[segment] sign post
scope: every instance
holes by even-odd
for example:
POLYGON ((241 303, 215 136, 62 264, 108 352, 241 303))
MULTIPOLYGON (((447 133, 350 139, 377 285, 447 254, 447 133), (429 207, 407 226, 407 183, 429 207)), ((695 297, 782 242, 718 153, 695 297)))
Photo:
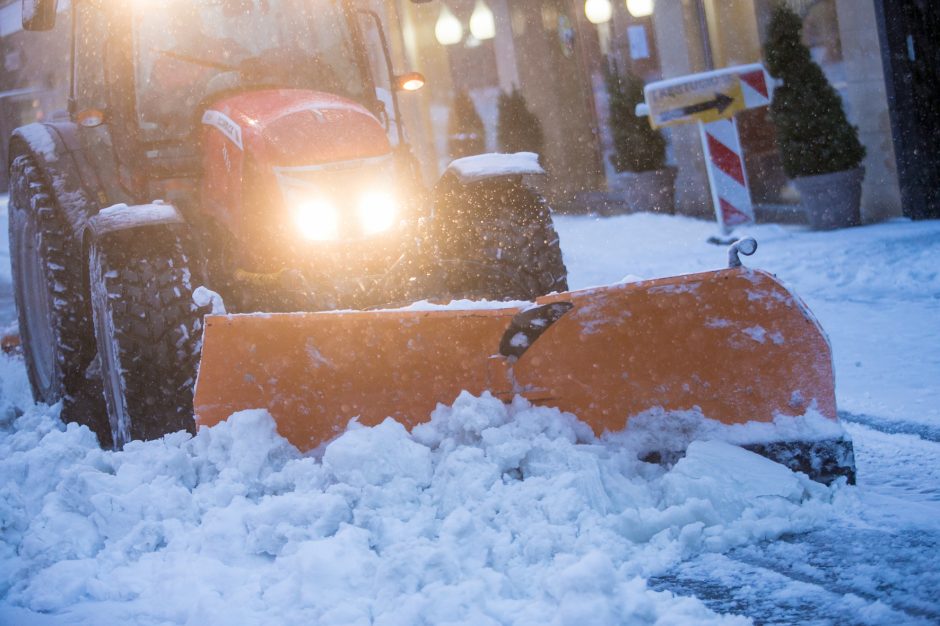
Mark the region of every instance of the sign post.
POLYGON ((650 83, 645 88, 645 106, 638 107, 638 115, 648 115, 653 128, 696 123, 699 127, 713 203, 721 233, 727 237, 735 227, 754 223, 754 210, 749 190, 735 114, 740 111, 770 105, 773 81, 761 64, 750 64, 650 83))

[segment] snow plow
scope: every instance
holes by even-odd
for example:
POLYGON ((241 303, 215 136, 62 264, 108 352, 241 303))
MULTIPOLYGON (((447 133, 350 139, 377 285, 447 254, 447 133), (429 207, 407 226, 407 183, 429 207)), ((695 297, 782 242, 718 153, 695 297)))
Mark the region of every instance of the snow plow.
MULTIPOLYGON (((807 308, 768 273, 741 268, 548 295, 527 306, 452 309, 445 307, 335 313, 298 313, 269 316, 211 316, 206 319, 205 344, 195 399, 196 422, 210 426, 241 410, 265 406, 274 417, 280 433, 301 449, 312 449, 341 434, 351 420, 374 426, 390 416, 410 427, 429 418, 437 403, 451 403, 463 390, 478 395, 488 392, 509 403, 516 396, 574 413, 599 435, 625 430, 631 417, 655 407, 668 413, 693 410, 728 425, 772 420, 782 415, 801 416, 812 410, 834 422, 836 413, 831 355, 826 337, 807 308)), ((752 449, 827 483, 842 475, 855 480, 851 442, 840 438, 753 445, 752 449)))
MULTIPOLYGON (((89 425, 105 448, 216 423, 243 408, 268 408, 285 436, 305 450, 331 439, 353 418, 371 424, 389 415, 412 425, 463 390, 510 399, 516 395, 574 412, 599 434, 624 429, 632 415, 650 409, 695 410, 720 423, 764 422, 814 411, 835 421, 831 358, 824 336, 804 307, 769 275, 741 269, 570 293, 549 206, 528 182, 544 173, 535 154, 479 155, 454 162, 435 185, 426 190, 404 136, 398 96, 422 82, 416 73, 395 74, 379 16, 346 0, 171 0, 155 13, 146 2, 71 3, 74 62, 69 117, 17 128, 11 140, 10 244, 22 350, 35 400, 63 404, 63 419, 89 425), (457 310, 395 310, 417 300, 535 301, 457 310)), ((853 471, 849 441, 795 438, 757 449, 825 481, 853 471)), ((50 29, 58 16, 54 0, 26 0, 25 30, 50 29)))

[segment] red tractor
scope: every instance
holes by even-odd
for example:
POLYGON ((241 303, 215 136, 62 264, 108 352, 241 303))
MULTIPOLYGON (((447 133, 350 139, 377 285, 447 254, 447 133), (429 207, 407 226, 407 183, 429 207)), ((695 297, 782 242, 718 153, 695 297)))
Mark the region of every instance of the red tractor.
MULTIPOLYGON (((432 190, 424 189, 404 133, 395 90, 417 86, 419 75, 395 76, 378 17, 349 0, 72 0, 72 64, 68 118, 17 128, 11 139, 10 239, 16 300, 26 364, 35 399, 48 403, 63 401, 67 418, 88 424, 106 447, 193 427, 193 387, 201 351, 202 320, 211 297, 195 302, 193 296, 221 294, 229 313, 363 309, 427 298, 471 297, 527 299, 566 288, 566 272, 547 204, 524 183, 524 175, 542 172, 533 155, 478 157, 451 167, 432 190), (379 72, 370 68, 367 34, 371 33, 385 59, 379 72), (378 89, 375 82, 386 73, 393 90, 378 89)), ((24 29, 50 30, 57 16, 56 0, 24 0, 24 29)))

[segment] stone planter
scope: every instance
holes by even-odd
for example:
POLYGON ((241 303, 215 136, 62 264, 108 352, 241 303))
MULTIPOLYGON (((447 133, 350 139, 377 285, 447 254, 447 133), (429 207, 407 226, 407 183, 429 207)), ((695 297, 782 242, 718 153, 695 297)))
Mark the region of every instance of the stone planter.
POLYGON ((815 230, 826 230, 861 225, 860 208, 862 187, 865 171, 863 167, 827 174, 795 178, 794 182, 801 196, 802 203, 807 213, 811 227, 815 230))
POLYGON ((664 169, 641 172, 625 172, 617 173, 614 180, 609 182, 612 191, 618 191, 622 193, 631 212, 649 212, 671 214, 675 212, 674 196, 675 192, 676 168, 668 167, 664 169))

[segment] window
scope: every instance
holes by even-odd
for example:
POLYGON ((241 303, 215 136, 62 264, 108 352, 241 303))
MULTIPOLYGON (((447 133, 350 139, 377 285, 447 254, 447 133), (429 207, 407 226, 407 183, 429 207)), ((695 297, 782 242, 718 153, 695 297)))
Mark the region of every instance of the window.
POLYGON ((107 101, 104 58, 107 34, 107 15, 94 0, 81 0, 76 7, 77 32, 80 39, 76 42, 77 55, 75 61, 75 98, 78 109, 105 109, 107 101))
POLYGON ((366 81, 358 64, 349 23, 339 0, 171 0, 159 4, 159 11, 140 10, 135 16, 133 25, 137 60, 137 103, 140 125, 146 140, 182 137, 194 128, 198 104, 213 96, 233 89, 272 88, 299 88, 317 90, 362 100, 366 97, 366 81))

